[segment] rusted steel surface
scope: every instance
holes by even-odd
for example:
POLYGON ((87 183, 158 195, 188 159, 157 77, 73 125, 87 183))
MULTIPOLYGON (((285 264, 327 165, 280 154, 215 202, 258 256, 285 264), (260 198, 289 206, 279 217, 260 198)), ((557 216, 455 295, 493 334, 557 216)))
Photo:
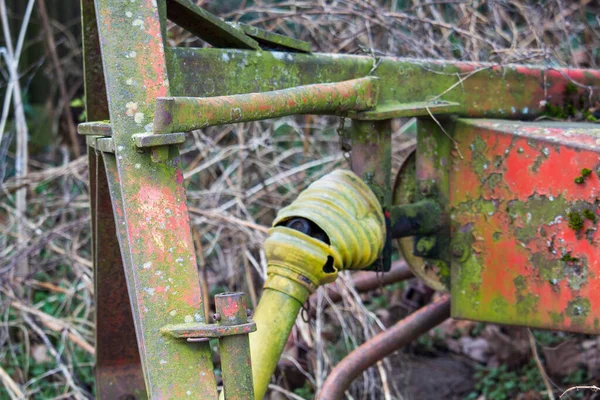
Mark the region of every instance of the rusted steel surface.
POLYGON ((269 92, 227 96, 190 98, 186 97, 166 97, 157 99, 154 127, 154 133, 186 132, 210 126, 273 118, 296 114, 338 114, 348 110, 359 110, 373 108, 376 104, 377 92, 378 88, 377 79, 368 77, 342 82, 310 85, 269 92))
MULTIPOLYGON (((147 398, 133 321, 113 215, 111 200, 103 158, 92 149, 88 148, 88 161, 90 185, 90 204, 92 227, 92 259, 94 267, 94 291, 96 311, 95 320, 95 372, 97 397, 103 399, 119 399, 130 395, 135 399, 147 398)), ((108 118, 109 114, 94 5, 93 0, 82 0, 83 47, 86 114, 88 121, 104 120, 108 118)))
MULTIPOLYGON (((224 396, 225 400, 250 400, 254 399, 254 391, 250 353, 249 339, 247 334, 236 335, 223 337, 219 340, 219 351, 221 359, 221 367, 223 379, 224 396)), ((248 324, 248 311, 245 300, 245 293, 224 293, 215 296, 216 317, 219 326, 224 327, 230 327, 248 324)))
POLYGON ((371 75, 380 78, 380 90, 377 104, 378 108, 385 108, 389 103, 393 108, 400 103, 423 102, 433 109, 438 100, 460 104, 454 112, 461 116, 512 119, 532 119, 549 111, 548 106, 562 107, 568 95, 582 100, 581 109, 585 109, 598 100, 600 91, 593 90, 591 98, 589 88, 600 87, 600 71, 592 70, 557 68, 546 68, 538 66, 499 65, 450 61, 438 61, 382 57, 378 67, 371 73, 373 58, 364 56, 290 53, 211 49, 171 48, 166 53, 173 96, 204 97, 271 91, 302 85, 349 80, 371 75), (197 71, 203 71, 203 79, 198 79, 197 71))
POLYGON ((345 392, 353 381, 364 371, 378 361, 386 357, 450 317, 450 300, 447 295, 438 300, 424 307, 397 323, 392 327, 372 338, 353 351, 347 356, 331 371, 316 398, 320 400, 338 400, 343 398, 345 392))
POLYGON ((84 82, 86 113, 86 117, 87 121, 98 121, 107 119, 109 114, 104 75, 102 64, 102 57, 96 18, 96 11, 94 5, 94 0, 81 0, 82 30, 82 40, 84 71, 84 82))
POLYGON ((452 312, 454 317, 598 334, 600 330, 600 237, 597 230, 600 217, 600 129, 597 125, 578 123, 526 123, 492 120, 459 120, 454 131, 454 137, 465 159, 454 156, 450 171, 450 189, 452 224, 452 312))
MULTIPOLYGON (((381 274, 377 274, 373 272, 362 271, 354 273, 351 279, 355 290, 359 293, 367 292, 378 288, 382 286, 390 285, 414 277, 413 273, 408 267, 404 261, 397 261, 392 263, 391 269, 387 272, 381 274)), ((331 302, 338 302, 342 300, 342 294, 337 289, 336 285, 334 283, 324 286, 327 296, 331 302)), ((314 293, 310 296, 311 308, 311 312, 314 312, 317 302, 318 293, 314 293)))
POLYGON ((167 6, 167 16, 169 19, 213 46, 219 48, 234 48, 260 50, 260 46, 256 41, 249 37, 241 30, 227 23, 203 9, 190 0, 166 0, 167 6))
MULTIPOLYGON (((147 398, 143 372, 137 344, 135 328, 122 259, 117 236, 117 230, 113 210, 113 202, 116 209, 121 209, 118 174, 114 156, 107 154, 102 155, 89 151, 99 162, 90 163, 90 173, 95 179, 96 184, 92 186, 92 198, 94 258, 95 268, 94 272, 96 307, 96 378, 97 398, 102 399, 117 399, 126 398, 143 399, 147 398)), ((119 227, 123 235, 123 224, 119 223, 119 227)))
POLYGON ((141 152, 132 145, 132 134, 151 131, 156 97, 169 95, 160 20, 155 0, 134 1, 96 0, 96 6, 113 135, 121 201, 114 210, 120 222, 124 222, 119 238, 136 328, 138 342, 149 397, 155 399, 180 398, 216 398, 217 392, 208 343, 189 343, 164 337, 159 329, 168 324, 205 321, 194 249, 190 230, 178 148, 170 146, 167 158, 163 163, 153 163, 148 152, 141 152))

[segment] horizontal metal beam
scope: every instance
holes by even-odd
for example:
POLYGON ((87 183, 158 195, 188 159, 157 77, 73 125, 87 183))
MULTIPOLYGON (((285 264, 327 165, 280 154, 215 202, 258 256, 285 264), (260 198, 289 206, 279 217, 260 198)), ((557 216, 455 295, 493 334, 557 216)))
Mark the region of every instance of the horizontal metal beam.
MULTIPOLYGON (((564 107, 569 101, 585 110, 591 103, 600 100, 600 71, 531 66, 423 60, 383 57, 376 61, 371 57, 351 55, 325 54, 313 54, 213 49, 171 48, 165 49, 172 96, 204 97, 240 94, 278 90, 302 85, 349 80, 371 75, 380 78, 380 90, 378 96, 378 108, 401 103, 426 102, 432 110, 432 102, 439 100, 461 104, 453 112, 460 116, 511 119, 533 119, 547 112, 547 106, 564 107), (201 78, 197 71, 202 71, 201 78)), ((428 115, 423 113, 423 107, 418 107, 419 115, 428 115)))
POLYGON ((183 97, 166 97, 157 99, 154 123, 154 132, 158 134, 177 132, 186 132, 210 126, 266 119, 296 114, 332 114, 336 115, 351 110, 364 110, 373 108, 376 104, 378 88, 377 78, 370 77, 341 82, 309 85, 268 92, 226 96, 197 98, 183 97))

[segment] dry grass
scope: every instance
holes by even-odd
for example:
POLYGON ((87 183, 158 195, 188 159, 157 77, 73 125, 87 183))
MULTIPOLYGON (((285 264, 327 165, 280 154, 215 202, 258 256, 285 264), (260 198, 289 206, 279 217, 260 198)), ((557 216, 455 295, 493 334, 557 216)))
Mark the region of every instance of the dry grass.
MULTIPOLYGON (((25 160, 30 172, 21 177, 12 173, 17 160, 10 144, 15 128, 9 123, 7 132, 0 132, 0 252, 0 378, 0 398, 87 398, 93 394, 92 368, 94 333, 94 310, 89 223, 87 166, 85 156, 74 159, 65 146, 51 159, 35 156, 25 160), (25 264, 30 272, 25 276, 15 276, 15 269, 25 264), (18 193, 27 193, 27 208, 22 211, 18 193)), ((600 61, 600 5, 592 1, 449 0, 363 1, 243 1, 214 6, 225 19, 242 21, 311 42, 315 51, 483 61, 502 63, 512 62, 597 68, 600 61)), ((223 290, 245 290, 255 306, 265 274, 266 264, 262 246, 266 230, 279 208, 294 199, 309 183, 337 167, 346 165, 335 130, 339 120, 325 117, 297 117, 195 131, 183 148, 188 200, 200 263, 211 294, 223 290)), ((354 289, 345 273, 337 283, 344 295, 342 303, 332 305, 323 291, 319 293, 316 317, 308 323, 299 318, 281 364, 305 381, 305 394, 319 389, 332 366, 346 353, 384 327, 374 311, 354 289)), ((355 399, 402 398, 402 391, 395 384, 387 361, 368 371, 353 385, 351 393, 355 399)), ((292 398, 299 381, 290 373, 278 376, 273 383, 274 395, 292 398)), ((203 45, 178 28, 172 26, 170 40, 172 45, 203 45)), ((57 109, 65 105, 63 98, 55 103, 57 109)), ((65 72, 80 80, 80 72, 65 72)))

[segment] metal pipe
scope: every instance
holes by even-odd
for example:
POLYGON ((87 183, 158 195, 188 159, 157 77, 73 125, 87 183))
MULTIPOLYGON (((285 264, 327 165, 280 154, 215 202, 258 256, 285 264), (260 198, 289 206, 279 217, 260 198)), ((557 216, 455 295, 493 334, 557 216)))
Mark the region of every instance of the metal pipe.
POLYGON ((330 373, 317 397, 320 400, 335 400, 342 399, 345 392, 355 378, 359 376, 362 372, 374 364, 447 319, 450 315, 450 298, 446 295, 433 303, 426 306, 400 321, 391 328, 370 339, 345 357, 330 373))
POLYGON ((376 106, 378 91, 377 77, 367 77, 335 83, 315 84, 268 92, 211 97, 157 97, 154 124, 154 133, 163 133, 186 132, 211 126, 267 119, 296 114, 329 114, 338 115, 346 111, 371 109, 376 106))
MULTIPOLYGON (((352 279, 355 290, 360 293, 369 291, 375 289, 380 286, 384 286, 393 284, 414 277, 412 272, 408 267, 404 260, 393 262, 390 271, 378 274, 372 271, 363 271, 357 272, 352 275, 352 279)), ((335 284, 330 284, 325 287, 327 295, 332 302, 338 302, 342 299, 342 295, 337 289, 335 284)), ((311 309, 313 311, 317 301, 317 293, 310 295, 311 309)))

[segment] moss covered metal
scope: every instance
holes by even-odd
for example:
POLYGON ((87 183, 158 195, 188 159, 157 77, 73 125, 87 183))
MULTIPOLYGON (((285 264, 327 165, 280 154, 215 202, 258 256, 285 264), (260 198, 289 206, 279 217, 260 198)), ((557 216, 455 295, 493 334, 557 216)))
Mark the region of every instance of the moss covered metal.
MULTIPOLYGON (((367 56, 328 54, 310 54, 268 51, 179 48, 167 48, 166 55, 172 96, 202 97, 263 92, 284 89, 307 84, 335 82, 371 76, 380 78, 380 89, 377 103, 382 113, 396 109, 402 104, 417 103, 416 107, 407 106, 403 116, 429 115, 428 111, 445 113, 444 108, 460 116, 511 119, 532 119, 546 113, 547 104, 561 106, 571 98, 577 98, 578 107, 586 108, 599 99, 597 91, 592 90, 600 79, 600 71, 579 69, 553 68, 523 65, 498 65, 492 64, 382 57, 377 68, 372 72, 373 59, 367 56), (567 93, 566 88, 573 80, 579 84, 567 93), (202 71, 202 79, 198 79, 198 71, 202 71), (470 78, 460 80, 467 73, 470 78)), ((401 115, 386 114, 380 118, 393 118, 401 115)))
POLYGON ((449 165, 452 238, 452 247, 459 246, 469 249, 466 255, 452 254, 452 312, 454 317, 599 334, 600 298, 597 291, 600 286, 600 237, 597 232, 600 206, 598 177, 591 173, 600 163, 600 129, 593 125, 578 123, 531 123, 494 120, 458 120, 452 136, 464 158, 454 157, 449 165), (576 183, 573 177, 585 177, 584 183, 576 183))
POLYGON ((363 110, 372 108, 376 105, 378 89, 378 81, 374 76, 341 82, 309 85, 267 92, 225 96, 192 98, 188 97, 169 97, 157 99, 154 127, 154 132, 159 134, 177 132, 186 132, 210 126, 243 122, 273 118, 296 114, 340 114, 350 110, 363 110))
POLYGON ((138 152, 132 141, 132 134, 151 132, 156 97, 169 96, 169 83, 166 71, 161 22, 157 2, 152 0, 135 1, 97 0, 95 4, 102 54, 102 59, 115 150, 114 159, 119 178, 111 188, 115 216, 120 223, 117 230, 148 396, 153 399, 180 398, 215 398, 217 394, 209 343, 190 344, 163 336, 159 330, 164 325, 205 320, 194 249, 189 223, 179 152, 176 147, 169 147, 165 162, 153 163, 148 152, 138 152))

